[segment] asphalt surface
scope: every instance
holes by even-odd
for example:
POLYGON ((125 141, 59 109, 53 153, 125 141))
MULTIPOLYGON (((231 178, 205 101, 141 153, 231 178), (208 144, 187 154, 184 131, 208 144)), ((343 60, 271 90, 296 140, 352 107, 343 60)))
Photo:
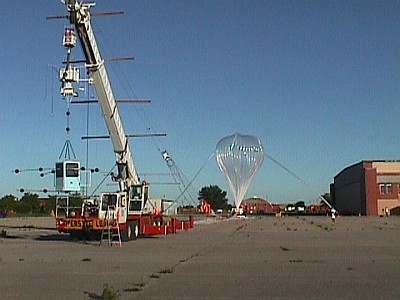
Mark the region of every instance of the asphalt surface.
POLYGON ((71 241, 67 235, 57 233, 53 228, 55 220, 48 218, 0 219, 0 279, 0 299, 106 299, 107 292, 114 299, 377 299, 400 299, 399 277, 400 273, 400 217, 383 218, 375 217, 339 217, 334 225, 328 217, 301 217, 267 217, 218 221, 198 221, 194 229, 172 235, 143 238, 122 245, 109 247, 106 242, 100 247, 98 241, 71 241))

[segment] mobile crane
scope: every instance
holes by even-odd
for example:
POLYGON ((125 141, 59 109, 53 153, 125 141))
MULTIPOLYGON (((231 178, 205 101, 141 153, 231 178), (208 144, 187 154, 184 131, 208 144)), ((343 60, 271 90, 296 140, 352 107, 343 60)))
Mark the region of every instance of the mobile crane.
MULTIPOLYGON (((69 60, 71 51, 76 41, 75 32, 77 33, 85 58, 85 64, 92 83, 95 89, 102 112, 112 143, 116 157, 116 163, 119 173, 112 179, 119 183, 119 192, 106 192, 101 194, 98 200, 85 200, 81 208, 71 208, 64 202, 57 201, 56 214, 56 227, 61 232, 68 232, 75 235, 88 232, 99 233, 110 223, 109 214, 111 210, 121 233, 122 241, 134 240, 140 235, 164 234, 173 233, 180 229, 188 229, 193 227, 193 218, 189 217, 189 221, 181 221, 172 217, 169 222, 165 222, 159 211, 149 211, 148 206, 149 200, 149 186, 147 182, 140 180, 134 162, 128 140, 123 125, 104 62, 100 53, 92 26, 90 10, 96 3, 85 3, 74 0, 62 0, 68 10, 68 18, 71 25, 65 31, 63 43, 67 50, 67 58, 66 67, 60 70, 61 94, 65 97, 74 97, 78 96, 73 87, 73 83, 79 81, 79 68, 73 67, 69 60), (64 214, 57 214, 60 210, 64 209, 64 214)), ((73 178, 78 176, 76 170, 80 165, 75 162, 61 162, 56 165, 56 180, 69 184, 69 188, 60 188, 64 191, 74 191, 79 190, 79 184, 74 183, 73 178)))

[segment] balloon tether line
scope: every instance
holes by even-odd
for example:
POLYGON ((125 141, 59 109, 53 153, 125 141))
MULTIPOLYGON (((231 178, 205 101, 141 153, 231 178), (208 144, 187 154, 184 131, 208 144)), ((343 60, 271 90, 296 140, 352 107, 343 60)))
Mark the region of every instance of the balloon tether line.
POLYGON ((214 156, 214 151, 205 162, 201 168, 199 170, 194 177, 189 183, 179 196, 175 201, 175 202, 178 201, 181 196, 182 198, 182 196, 192 184, 198 176, 202 170, 203 170, 210 159, 214 156))
MULTIPOLYGON (((282 168, 287 172, 303 183, 311 189, 311 185, 302 178, 290 170, 281 163, 269 155, 265 153, 265 156, 282 168)), ((333 206, 322 196, 317 193, 319 199, 323 201, 329 208, 333 208, 333 206)), ((311 190, 314 192, 317 192, 313 190, 311 190)))

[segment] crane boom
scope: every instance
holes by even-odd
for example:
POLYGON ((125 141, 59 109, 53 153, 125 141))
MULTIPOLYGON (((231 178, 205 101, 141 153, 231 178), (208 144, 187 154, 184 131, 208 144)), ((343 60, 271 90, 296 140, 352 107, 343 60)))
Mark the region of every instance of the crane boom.
POLYGON ((76 2, 76 0, 66 0, 64 2, 68 10, 70 23, 74 25, 79 37, 80 42, 86 59, 86 65, 92 79, 105 122, 111 139, 116 156, 116 160, 118 168, 118 175, 116 178, 120 185, 120 191, 127 191, 131 186, 140 184, 140 180, 137 173, 128 141, 121 119, 116 100, 115 99, 104 62, 101 56, 94 33, 92 29, 90 9, 94 4, 76 2))

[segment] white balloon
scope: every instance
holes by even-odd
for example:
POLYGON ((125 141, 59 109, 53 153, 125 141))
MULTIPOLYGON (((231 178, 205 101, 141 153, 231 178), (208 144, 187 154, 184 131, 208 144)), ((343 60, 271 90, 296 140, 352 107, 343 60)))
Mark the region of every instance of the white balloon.
POLYGON ((228 136, 220 140, 215 149, 216 159, 220 169, 224 173, 235 199, 235 205, 238 212, 241 203, 256 173, 262 165, 264 158, 264 149, 260 140, 254 136, 235 133, 234 135, 228 136))

